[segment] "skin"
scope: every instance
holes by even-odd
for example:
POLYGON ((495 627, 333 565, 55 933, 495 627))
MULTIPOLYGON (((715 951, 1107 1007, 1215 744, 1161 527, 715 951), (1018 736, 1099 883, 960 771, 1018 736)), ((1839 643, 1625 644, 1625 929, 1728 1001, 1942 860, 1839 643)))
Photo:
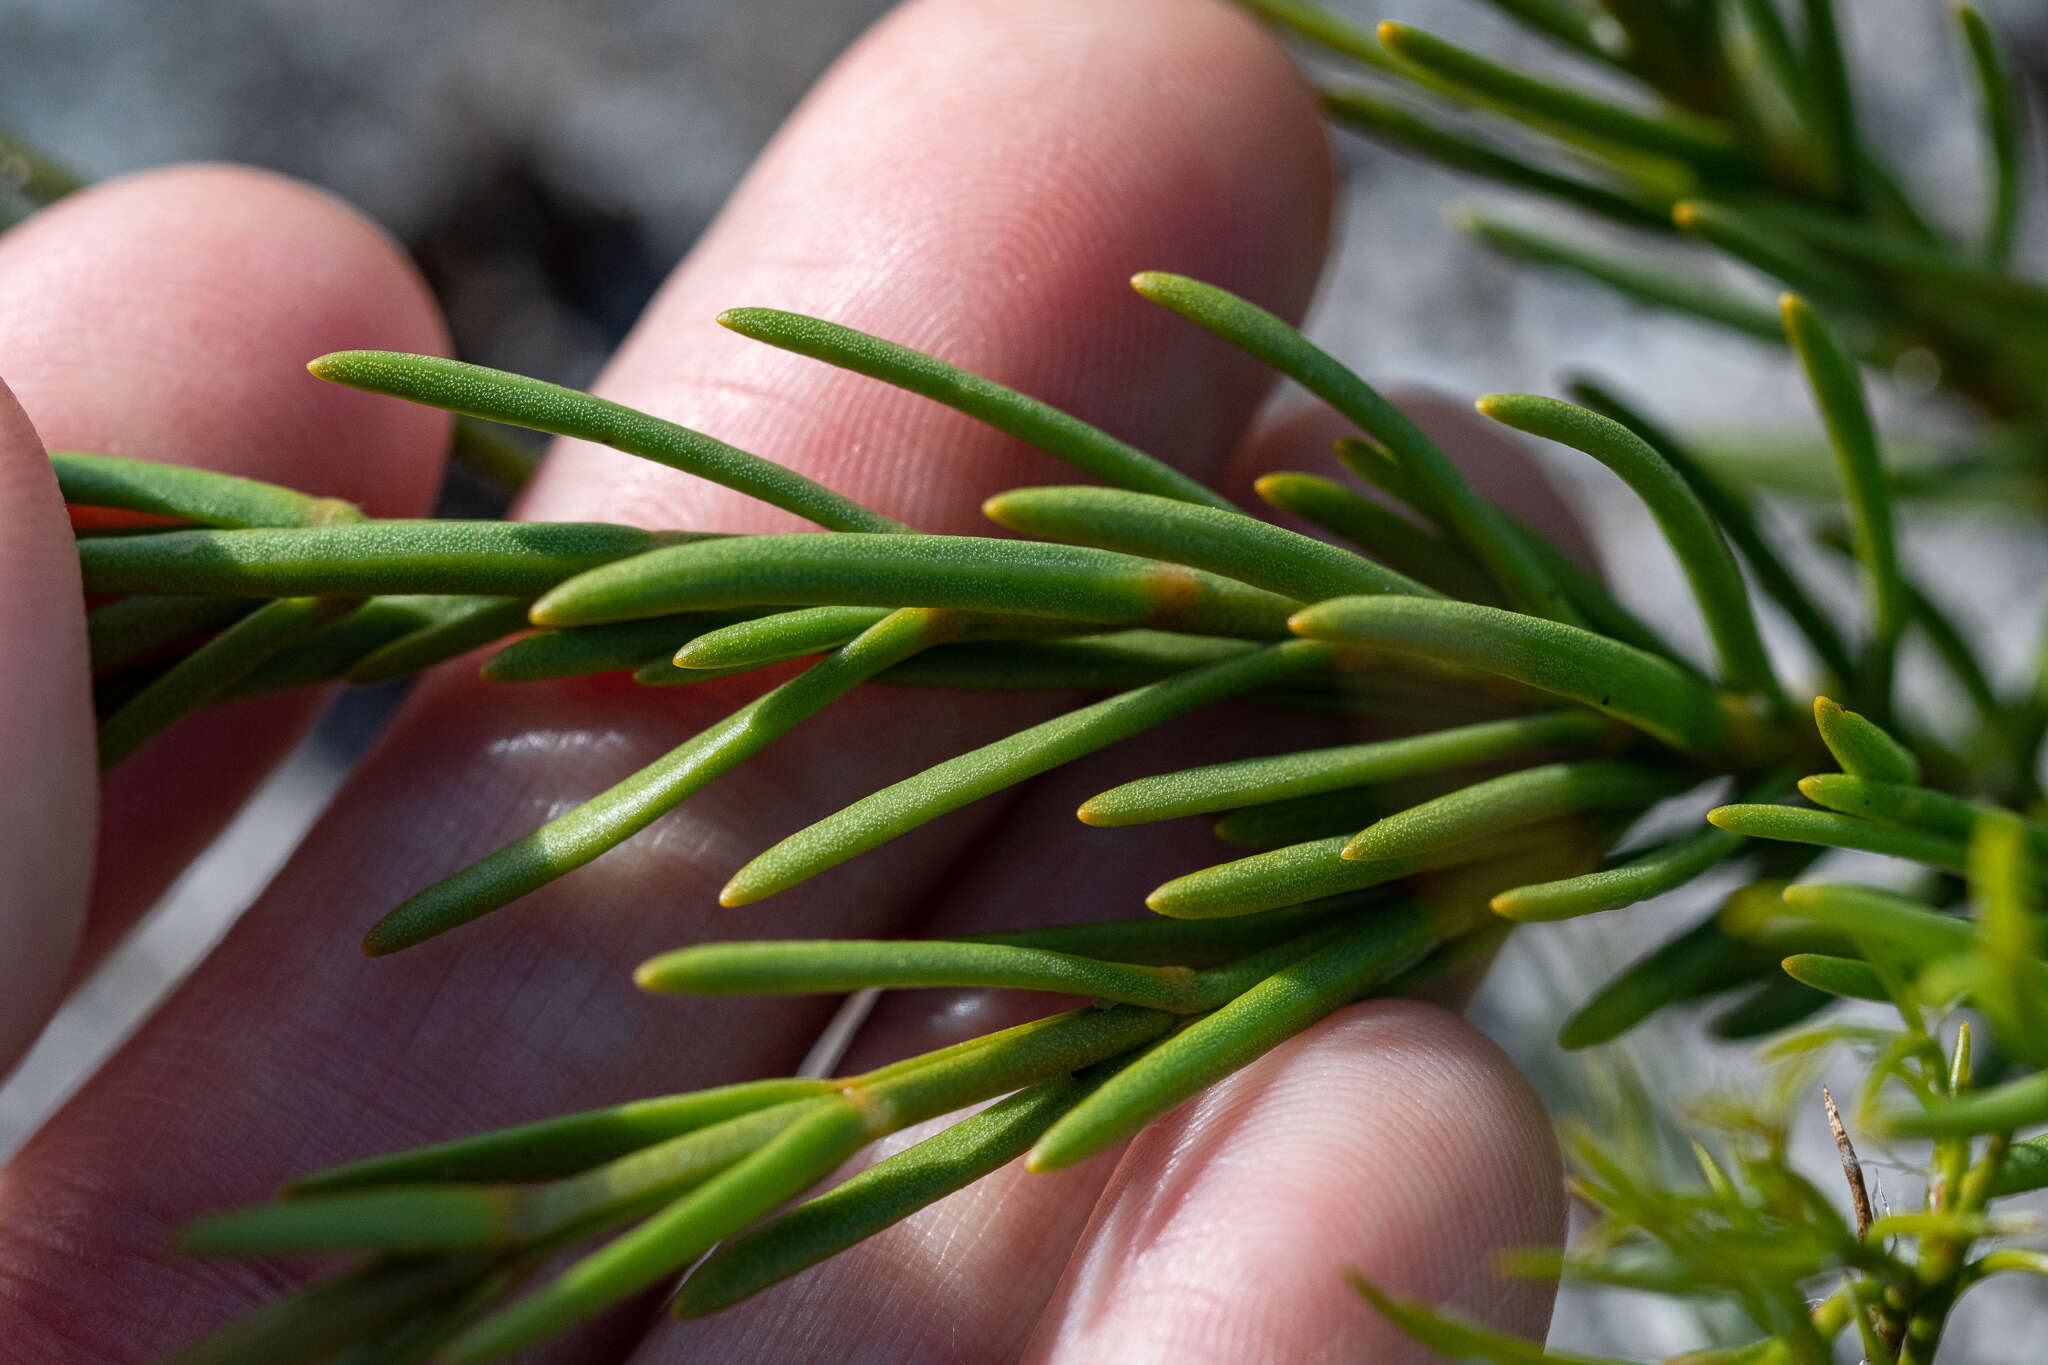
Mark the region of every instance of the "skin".
MULTIPOLYGON (((284 872, 187 986, 0 1175, 0 1363, 154 1359, 275 1292, 278 1268, 176 1261, 161 1249, 174 1226, 327 1163, 587 1106, 795 1068, 830 1002, 646 999, 625 987, 632 965, 677 943, 720 937, 920 934, 1129 913, 1144 889, 1214 850, 1190 830, 1084 831, 1070 816, 1080 798, 1131 775, 1234 750, 1214 720, 1142 740, 931 826, 754 910, 716 909, 723 877, 769 841, 873 787, 1048 713, 1048 699, 856 694, 624 847, 500 915, 390 960, 363 961, 350 945, 384 908, 668 748, 748 695, 744 688, 636 689, 613 682, 490 688, 459 663, 427 679, 284 872)), ((1301 468, 1307 423, 1246 435, 1266 381, 1255 367, 1121 287, 1146 266, 1190 272, 1298 317, 1320 270, 1331 189, 1316 107, 1282 54, 1232 9, 1210 0, 919 0, 887 19, 824 79, 656 300, 597 387, 788 463, 921 528, 968 532, 986 494, 1064 475, 1046 459, 930 403, 732 338, 709 322, 721 306, 758 303, 819 313, 925 348, 1052 401, 1233 489, 1282 458, 1301 468)), ((1562 1231, 1556 1155, 1539 1101, 1496 1048, 1444 1009, 1396 1000, 1348 1008, 1157 1123, 1125 1150, 1050 1177, 1009 1170, 746 1306, 684 1325, 637 1304, 537 1359, 1404 1361, 1425 1359, 1345 1289, 1343 1269, 1540 1337, 1550 1291, 1491 1279, 1489 1249, 1552 1240, 1562 1231)), ((0 923, 0 1063, 24 1046, 64 980, 148 904, 304 726, 311 701, 268 703, 196 718, 152 746, 99 794, 98 874, 91 876, 95 803, 75 565, 40 447, 77 447, 214 465, 358 500, 383 516, 425 511, 447 432, 436 414, 319 386, 299 368, 311 355, 346 346, 441 349, 439 317, 398 249, 338 203, 250 171, 185 167, 79 194, 0 241, 0 371, 19 399, 0 402, 0 654, 0 772, 32 776, 2 786, 0 923)), ((523 500, 521 514, 727 530, 789 529, 790 519, 614 452, 565 442, 523 500)), ((852 1045, 861 1066, 1012 1021, 1031 1001, 918 992, 889 998, 852 1045)), ((1253 744, 1318 741, 1266 727, 1253 744)), ((1550 497, 1524 466, 1517 494, 1550 497)))

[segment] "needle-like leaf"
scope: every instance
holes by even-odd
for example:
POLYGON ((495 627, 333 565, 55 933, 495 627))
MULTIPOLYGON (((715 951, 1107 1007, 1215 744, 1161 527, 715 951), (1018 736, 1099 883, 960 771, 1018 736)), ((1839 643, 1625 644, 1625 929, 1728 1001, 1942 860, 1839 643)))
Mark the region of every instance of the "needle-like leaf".
POLYGON ((761 666, 840 647, 886 617, 891 609, 884 607, 819 606, 752 617, 707 632, 684 643, 674 652, 673 663, 681 669, 725 669, 761 666))
MULTIPOLYGON (((1270 802, 1234 811, 1217 820, 1212 828, 1216 838, 1235 847, 1257 851, 1273 850, 1341 835, 1349 836, 1384 815, 1414 803, 1382 786, 1368 786, 1270 802)), ((1398 783, 1394 786, 1422 785, 1430 789, 1421 798, 1441 793, 1443 782, 1414 784, 1398 783)))
POLYGON ((582 1258, 550 1282, 465 1331, 444 1349, 442 1358, 451 1365, 473 1365, 502 1358, 625 1299, 679 1271, 724 1239, 830 1173, 873 1137, 862 1109, 850 1099, 828 1102, 744 1158, 627 1233, 582 1258))
POLYGON ((1988 155, 1989 187, 1983 254, 1988 265, 2002 270, 2010 260, 2021 207, 2020 144, 2022 121, 2007 60, 1997 36, 1975 5, 1957 4, 1952 8, 1967 45, 1988 155))
POLYGON ((1548 168, 1516 152, 1361 89, 1349 86, 1322 92, 1325 106, 1334 121, 1379 137, 1439 165, 1569 203, 1625 225, 1646 230, 1669 230, 1670 200, 1639 189, 1623 189, 1548 168))
POLYGON ((722 1245, 687 1277, 672 1307, 677 1317, 692 1318, 714 1313, 782 1281, 879 1232, 1022 1156, 1045 1129, 1090 1091, 1090 1081, 1069 1075, 1032 1086, 882 1161, 761 1228, 722 1245))
POLYGON ((958 623, 950 614, 910 609, 898 612, 802 674, 772 690, 608 790, 464 870, 417 893, 374 925, 364 940, 364 951, 375 956, 415 944, 511 902, 615 847, 704 786, 884 668, 950 635, 958 623))
POLYGON ((657 533, 608 524, 438 520, 354 522, 315 528, 169 531, 151 535, 89 539, 78 544, 86 592, 132 592, 220 597, 445 594, 536 597, 568 578, 605 563, 687 539, 686 533, 657 533))
POLYGON ((1420 1302, 1394 1297, 1355 1271, 1349 1276, 1354 1287, 1372 1306, 1416 1342, 1447 1359, 1483 1361, 1496 1365, 1640 1365, 1634 1361, 1608 1357, 1597 1358, 1566 1351, 1550 1351, 1540 1342, 1514 1337, 1432 1308, 1420 1302))
POLYGON ((1221 1008, 1198 1019, 1111 1077, 1052 1126, 1030 1151, 1029 1166, 1038 1171, 1062 1169, 1119 1142, 1198 1091, 1242 1067, 1419 959, 1438 941, 1439 931, 1424 909, 1409 907, 1379 911, 1324 947, 1283 968, 1221 1008))
POLYGON ((1179 918, 1204 919, 1253 914, 1383 885, 1419 872, 1489 859, 1556 834, 1555 830, 1537 827, 1518 831, 1484 845, 1454 845, 1402 858, 1364 861, 1343 858, 1342 853, 1352 836, 1344 834, 1277 849, 1185 874, 1164 883, 1147 896, 1147 906, 1158 914, 1179 918))
POLYGON ((271 1365, 310 1365, 334 1359, 335 1353, 393 1328, 488 1276, 491 1263, 486 1257, 380 1260, 270 1303, 173 1357, 173 1365, 242 1365, 253 1360, 271 1365))
POLYGON ((820 319, 768 308, 737 308, 719 314, 719 324, 750 338, 869 376, 940 402, 1021 440, 1113 486, 1205 506, 1230 509, 1229 500, 1163 462, 1053 407, 908 347, 820 319))
POLYGON ((1999 810, 1981 814, 1969 841, 1969 882, 1978 910, 1978 954, 1986 969, 1973 994, 1973 1002, 1993 1023, 2006 1050, 2031 1067, 2048 1066, 2048 1004, 2044 1004, 2041 987, 2048 982, 2041 965, 2040 882, 2032 847, 2042 833, 2038 826, 2029 831, 2015 815, 1999 810))
POLYGON ((1913 786, 1921 780, 1921 766, 1914 754, 1876 723, 1822 695, 1814 700, 1814 716, 1821 739, 1846 773, 1875 782, 1913 786))
POLYGON ((1343 849, 1345 859, 1363 861, 1407 858, 1485 838, 1531 824, 1606 810, 1641 811, 1697 782, 1697 775, 1611 759, 1544 764, 1491 778, 1380 819, 1359 832, 1343 849))
POLYGON ((1682 230, 1800 291, 1852 310, 1873 306, 1877 297, 1874 287, 1860 275, 1835 263, 1833 255, 1768 222, 1722 202, 1686 199, 1673 207, 1673 222, 1682 230))
POLYGON ((355 605, 345 600, 314 598, 283 598, 260 607, 172 666, 103 721, 98 732, 99 763, 102 771, 112 769, 173 723, 222 697, 257 666, 355 605))
POLYGON ((371 651, 352 665, 344 676, 351 684, 368 685, 407 676, 459 656, 525 628, 529 602, 519 598, 475 597, 453 601, 441 618, 371 651))
POLYGON ((1564 710, 1450 729, 1405 738, 1232 761, 1138 779, 1090 798, 1076 812, 1084 823, 1102 826, 1126 825, 1213 812, 1327 792, 1515 756, 1544 748, 1611 742, 1618 732, 1613 723, 1588 711, 1564 710))
POLYGON ((1756 692, 1782 705, 1783 697, 1758 633, 1746 586, 1733 556, 1709 514, 1683 478, 1650 445, 1622 424, 1571 404, 1536 395, 1498 394, 1478 399, 1478 411, 1503 425, 1567 445, 1592 456, 1620 476, 1647 505, 1683 566, 1715 644, 1727 685, 1739 690, 1756 692))
POLYGON ((1743 978, 1741 945, 1720 927, 1717 916, 1710 916, 1631 965, 1601 989, 1565 1022, 1559 1036, 1559 1045, 1570 1051, 1614 1040, 1665 1006, 1739 982, 1743 978))
POLYGON ((720 894, 722 905, 747 905, 801 882, 946 813, 1197 708, 1330 664, 1333 654, 1329 649, 1297 640, 1212 665, 1084 707, 938 765, 914 777, 889 786, 781 841, 739 870, 720 894))
POLYGON ((1708 828, 1676 838, 1608 868, 1570 878, 1509 888, 1493 896, 1492 909, 1508 920, 1523 922, 1562 920, 1628 906, 1687 884, 1712 867, 1741 851, 1743 839, 1720 829, 1708 828))
MULTIPOLYGON (((1583 378, 1569 386, 1575 400, 1629 428, 1659 452, 1686 481, 1747 564, 1762 589, 1793 619, 1825 666, 1838 677, 1848 678, 1854 669, 1848 648, 1830 615, 1825 614, 1764 535, 1750 503, 1715 474, 1671 435, 1618 397, 1610 388, 1583 378)), ((1783 340, 1783 330, 1778 317, 1768 317, 1774 339, 1783 340)))
POLYGON ((1815 989, 1845 998, 1882 1002, 1888 999, 1888 993, 1879 974, 1866 963, 1857 959, 1824 954, 1810 953, 1787 956, 1781 965, 1789 977, 1815 989))
POLYGON ((1862 175, 1865 159, 1859 140, 1855 103, 1832 0, 1800 0, 1804 21, 1804 76, 1809 94, 1805 105, 1817 125, 1834 193, 1845 202, 1855 203, 1862 196, 1862 175))
MULTIPOLYGON (((833 1099, 799 1102, 794 1121, 624 1235, 584 1257, 539 1289, 467 1332, 445 1352, 455 1365, 497 1359, 615 1303, 684 1268, 715 1245, 821 1179, 861 1146, 885 1134, 998 1094, 1049 1080, 1129 1051, 1159 1035, 1170 1016, 1154 1011, 1122 1007, 1073 1012, 854 1079, 833 1099)), ((586 1175, 568 1184, 604 1191, 586 1175)))
POLYGON ((837 531, 886 531, 903 529, 900 523, 864 507, 791 470, 687 428, 616 403, 545 382, 442 358, 375 351, 341 351, 317 359, 307 368, 320 379, 453 412, 550 434, 592 441, 699 476, 837 531))
POLYGON ((562 1179, 667 1140, 773 1106, 834 1092, 833 1081, 789 1078, 749 1082, 612 1106, 350 1163, 296 1180, 287 1194, 302 1195, 387 1185, 457 1182, 529 1183, 562 1179))
MULTIPOLYGON (((1673 269, 1669 260, 1629 257, 1601 246, 1589 246, 1503 221, 1479 212, 1468 211, 1458 216, 1458 226, 1494 250, 1512 259, 1571 272, 1613 289, 1632 301, 1698 318, 1762 341, 1783 342, 1783 329, 1778 317, 1766 303, 1755 301, 1673 269)), ((1667 207, 1663 221, 1670 221, 1667 207)))
POLYGON ((1426 511, 1454 532, 1522 607, 1567 622, 1577 617, 1525 543, 1503 527, 1503 515, 1474 491, 1432 441, 1370 385, 1274 315, 1220 289, 1180 276, 1150 271, 1133 278, 1133 287, 1142 295, 1218 335, 1308 388, 1385 447, 1424 499, 1426 511))
POLYGON ((1888 824, 1900 825, 1967 841, 1983 819, 1994 815, 2009 819, 2036 856, 2048 856, 2048 826, 2010 816, 1988 803, 1968 800, 1922 786, 1876 781, 1844 774, 1819 774, 1800 779, 1799 790, 1810 800, 1826 809, 1888 824))
POLYGON ((1887 478, 1857 372, 1805 300, 1790 292, 1781 301, 1787 337, 1800 358, 1835 451, 1851 521, 1856 554, 1862 566, 1873 626, 1867 690, 1878 707, 1888 707, 1895 651, 1909 615, 1898 559, 1887 478))
POLYGON ((1032 947, 1122 961, 1172 965, 1230 960, 1279 942, 1291 940, 1386 897, 1383 893, 1369 892, 1362 895, 1335 898, 1258 915, 1208 921, 1181 921, 1157 916, 995 932, 972 936, 968 941, 1032 947))
POLYGON ((483 680, 496 682, 525 682, 630 670, 655 661, 667 661, 684 642, 750 617, 738 611, 680 613, 587 627, 537 631, 508 644, 491 656, 479 671, 483 680))
POLYGON ((1332 642, 1371 645, 1501 676, 1601 710, 1679 749, 1702 754, 1715 752, 1731 741, 1735 716, 1720 694, 1665 659, 1576 627, 1475 604, 1398 597, 1353 597, 1322 602, 1298 612, 1289 623, 1299 635, 1332 642))
POLYGON ((1462 549, 1391 509, 1328 478, 1285 470, 1263 476, 1255 482, 1255 492, 1269 504, 1290 512, 1353 543, 1396 570, 1448 596, 1471 600, 1493 601, 1496 591, 1484 568, 1462 549))
POLYGON ((1939 913, 1911 899, 1871 887, 1836 884, 1800 884, 1784 887, 1780 906, 1761 895, 1730 901, 1722 920, 1731 931, 1748 936, 1773 923, 1795 922, 1843 934, 1855 941, 1912 953, 1926 961, 1969 949, 1973 936, 1969 922, 1939 913))
POLYGON ((1964 1093, 1955 1097, 1930 1101, 1924 1109, 1881 1111, 1876 1117, 1877 1125, 1887 1137, 1971 1137, 1988 1132, 2009 1131, 2048 1122, 2048 1071, 2038 1071, 1996 1087, 1964 1093))
POLYGON ((111 674, 169 651, 172 647, 228 626, 261 604, 257 599, 216 599, 145 595, 132 595, 96 606, 87 612, 86 620, 91 667, 95 678, 111 674))
POLYGON ((145 460, 54 450, 49 456, 67 504, 137 511, 218 528, 314 527, 362 519, 361 511, 338 499, 318 498, 282 486, 208 470, 145 460))
POLYGON ((1383 593, 1435 597, 1436 591, 1349 551, 1231 510, 1196 506, 1128 491, 1079 487, 1037 487, 1002 493, 984 502, 983 513, 998 524, 1023 534, 1151 557, 1206 570, 1301 601, 1356 594, 1383 593))
POLYGON ((533 621, 542 626, 587 625, 685 610, 770 605, 919 606, 1267 638, 1284 636, 1288 599, 1187 567, 1084 547, 974 537, 882 534, 854 536, 803 533, 723 538, 676 545, 572 578, 534 604, 533 621))
POLYGON ((1141 630, 1116 632, 1074 639, 1035 641, 996 641, 943 645, 888 669, 876 679, 879 684, 912 688, 977 691, 1060 690, 1106 691, 1139 687, 1200 668, 1249 655, 1262 647, 1249 641, 1141 630))
POLYGON ((1743 175, 1753 168, 1734 128, 1718 120, 1674 108, 1645 113, 1506 66, 1408 25, 1384 20, 1377 29, 1380 40, 1396 56, 1520 119, 1573 129, 1614 145, 1675 159, 1717 175, 1743 175))
POLYGON ((1738 803, 1715 808, 1707 817, 1718 828, 1749 837, 1857 850, 1899 857, 1961 872, 1966 866, 1965 847, 1961 840, 1907 830, 1893 829, 1836 813, 1783 805, 1738 803))
POLYGON ((871 988, 1001 988, 1079 995, 1183 1013, 1193 1008, 1193 970, 1110 962, 1066 953, 1018 946, 939 940, 827 940, 704 944, 667 953, 639 966, 635 982, 649 992, 697 995, 842 993, 871 988))

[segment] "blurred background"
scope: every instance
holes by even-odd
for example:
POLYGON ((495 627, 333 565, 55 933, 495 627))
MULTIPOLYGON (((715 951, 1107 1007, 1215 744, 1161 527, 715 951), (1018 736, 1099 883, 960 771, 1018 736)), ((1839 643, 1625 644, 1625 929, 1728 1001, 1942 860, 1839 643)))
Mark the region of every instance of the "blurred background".
MULTIPOLYGON (((268 166, 326 187, 367 210, 410 246, 441 298, 464 359, 584 385, 806 87, 886 7, 885 0, 359 0, 346 6, 286 0, 0 0, 0 124, 95 179, 170 161, 220 158, 268 166)), ((1346 174, 1339 247, 1308 330, 1377 384, 1423 384, 1460 395, 1507 389, 1555 391, 1562 372, 1608 375, 1666 420, 1714 439, 1765 428, 1811 438, 1816 424, 1785 353, 1500 262, 1447 226, 1448 209, 1469 196, 1504 197, 1358 140, 1338 139, 1346 174)), ((320 809, 398 698, 386 687, 349 693, 226 835, 68 1006, 0 1096, 0 1157, 13 1148, 225 930, 320 809)), ((1527 1067, 1560 1115, 1609 1103, 1633 1074, 1670 1135, 1684 1131, 1683 1097, 1744 1075, 1746 1051, 1705 1043, 1696 1018, 1659 1022, 1604 1059, 1565 1059, 1550 1042, 1563 1015, 1596 983, 1700 910, 1709 893, 1696 886, 1658 905, 1517 934, 1473 1006, 1476 1019, 1527 1067)), ((1978 209, 1979 150, 1945 7, 1930 0, 1858 0, 1842 7, 1867 118, 1927 202, 1967 220, 1978 209)), ((1933 588, 1968 584, 1970 596, 1945 602, 2011 677, 2033 656, 2048 556, 2032 521, 1976 506, 1917 516, 1904 546, 1933 588)), ((1678 638, 1701 639, 1679 572, 1626 489, 1597 466, 1552 460, 1609 565, 1627 563, 1617 593, 1678 638)), ((1552 1339, 1560 1347, 1641 1355, 1675 1351, 1700 1340, 1696 1319, 1628 1296, 1567 1294, 1552 1339)), ((1408 19, 1493 53, 1541 66, 1554 58, 1473 0, 1344 0, 1358 19, 1408 19)), ((1947 1360, 2038 1361, 2039 1304, 1974 1302, 1947 1360)), ((2048 7, 2035 0, 1987 0, 2039 108, 2048 89, 2048 7)), ((1944 413, 1878 386, 1887 430, 1939 432, 1944 413)), ((1822 1189, 1839 1179, 1816 1104, 1807 1138, 1822 1189)), ((449 505, 474 512, 482 490, 457 482, 449 505)), ((2048 224, 2034 221, 2025 248, 2038 268, 2048 224)), ((1509 202, 1516 216, 1541 222, 1547 209, 1509 202)), ((1923 668, 1908 683, 1941 702, 1923 668)), ((1865 1163, 1897 1183, 1881 1151, 1865 1163)))

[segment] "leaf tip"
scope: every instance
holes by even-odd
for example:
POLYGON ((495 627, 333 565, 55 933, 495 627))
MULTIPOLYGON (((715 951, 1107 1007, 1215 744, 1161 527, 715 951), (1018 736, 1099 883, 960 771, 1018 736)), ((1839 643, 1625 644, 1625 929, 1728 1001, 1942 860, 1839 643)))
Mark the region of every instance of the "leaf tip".
POLYGON ((549 628, 573 623, 562 618, 560 600, 557 591, 550 591, 532 604, 528 612, 529 623, 535 627, 549 628))
POLYGON ((377 958, 391 954, 406 945, 395 931, 387 927, 389 921, 388 917, 371 927, 365 934, 359 945, 361 953, 366 957, 377 958))

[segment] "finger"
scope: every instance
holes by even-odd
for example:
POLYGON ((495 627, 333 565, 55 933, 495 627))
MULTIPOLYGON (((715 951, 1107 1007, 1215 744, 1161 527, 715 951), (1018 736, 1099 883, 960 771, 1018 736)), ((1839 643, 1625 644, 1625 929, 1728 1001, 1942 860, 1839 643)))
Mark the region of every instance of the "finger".
MULTIPOLYGON (((417 274, 391 239, 330 197, 265 173, 218 166, 193 166, 136 175, 70 196, 0 239, 0 368, 47 446, 209 467, 360 502, 375 515, 420 515, 431 503, 447 431, 439 415, 320 385, 303 371, 306 360, 337 347, 374 343, 436 352, 446 345, 438 314, 417 274)), ((308 722, 320 698, 309 695, 242 704, 192 719, 154 742, 103 782, 104 854, 98 861, 84 962, 92 960, 140 914, 237 807, 308 722)), ((75 612, 76 593, 52 607, 75 612)))
MULTIPOLYGON (((23 1155, 0 1189, 0 1281, 36 1291, 0 1294, 0 1328, 44 1345, 51 1360, 133 1356, 184 1338, 262 1291, 246 1273, 165 1265, 155 1254, 166 1226, 205 1206, 244 1199, 309 1166, 456 1132, 791 1066, 816 1015, 733 1003, 638 1002, 624 986, 631 964, 690 937, 761 929, 762 919, 697 919, 736 860, 806 819, 1018 717, 1016 707, 859 695, 641 838, 508 913, 400 958, 364 964, 349 955, 367 917, 667 748, 733 700, 704 690, 651 698, 609 686, 491 690, 451 675, 432 680, 285 875, 184 992, 23 1155)), ((1258 369, 1125 299, 1122 280, 1149 261, 1205 275, 1287 311, 1304 303, 1321 250, 1328 173, 1315 106, 1282 58, 1231 8, 1194 0, 1004 6, 961 1, 910 6, 849 57, 785 132, 604 383, 607 391, 835 479, 843 491, 930 526, 962 526, 978 494, 1040 467, 1014 444, 925 404, 779 356, 758 356, 692 314, 753 301, 829 314, 933 349, 1083 413, 1191 467, 1228 449, 1263 384, 1258 369)), ((759 913, 789 933, 891 933, 988 815, 980 811, 865 859, 759 913)), ((570 449, 528 499, 530 514, 739 525, 739 508, 662 471, 627 470, 594 451, 570 449)))
MULTIPOLYGON (((662 1327, 634 1361, 711 1357, 837 1360, 855 1343, 914 1356, 926 1330, 942 1325, 949 1348, 965 1359, 1014 1359, 1061 1274, 1114 1163, 1112 1154, 1050 1175, 1027 1174, 1017 1162, 788 1282, 707 1320, 662 1327)), ((1080 828, 1072 812, 1086 798, 1132 778, 1210 762, 1386 735, 1366 717, 1343 720, 1243 706, 1212 710, 1037 779, 918 927, 921 936, 947 936, 1142 915, 1146 892, 1170 877, 1238 853, 1213 839, 1207 820, 1183 820, 1105 831, 1080 828), (1058 866, 1057 894, 1047 892, 1045 868, 1058 866)), ((884 995, 849 1047, 845 1068, 854 1071, 1013 1024, 1059 1006, 1045 996, 993 991, 905 991, 884 995)), ((1547 531, 1577 534, 1573 516, 1525 455, 1473 416, 1421 398, 1414 405, 1436 419, 1435 433, 1468 472, 1482 465, 1491 491, 1547 531)), ((1277 468, 1301 469, 1349 479, 1330 452, 1334 440, 1356 432, 1326 407, 1303 405, 1259 426, 1233 458, 1219 487, 1255 507, 1254 481, 1277 468)), ((880 1159, 930 1132, 922 1128, 863 1155, 861 1165, 880 1159)))
POLYGON ((1503 1054, 1468 1025, 1426 1004, 1382 1000, 1349 1008, 1198 1097, 1136 1138, 1111 1179, 1023 1358, 1033 1362, 1169 1359, 1191 1362, 1369 1360, 1396 1364, 1434 1359, 1366 1307, 1346 1281, 1353 1269, 1401 1294, 1540 1339, 1548 1322, 1551 1289, 1547 1284, 1503 1283, 1492 1272, 1499 1247, 1554 1244, 1563 1231, 1563 1207, 1556 1149, 1540 1103, 1503 1054))
POLYGON ((0 579, 10 589, 0 596, 0 774, 0 865, 9 870, 0 881, 0 1077, 15 1063, 54 1006, 62 973, 77 946, 90 881, 96 817, 90 684, 77 560, 60 492, 38 437, 5 385, 0 385, 0 579))

